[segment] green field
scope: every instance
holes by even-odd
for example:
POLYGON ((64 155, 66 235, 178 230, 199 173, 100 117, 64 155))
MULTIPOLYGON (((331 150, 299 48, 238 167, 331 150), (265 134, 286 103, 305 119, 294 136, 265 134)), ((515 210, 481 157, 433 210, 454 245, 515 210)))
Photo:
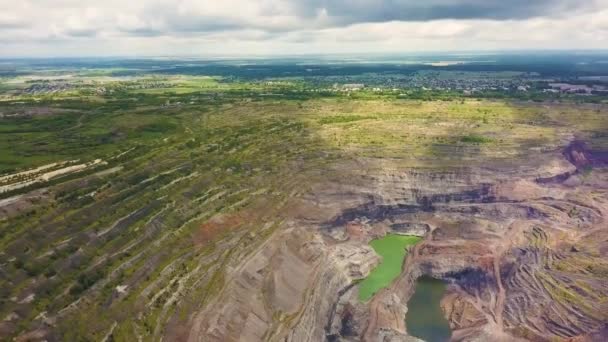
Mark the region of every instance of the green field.
POLYGON ((376 252, 382 257, 382 261, 370 274, 367 278, 360 283, 359 290, 359 300, 366 301, 371 298, 376 292, 390 284, 401 272, 404 259, 407 253, 406 247, 417 243, 422 240, 420 237, 391 234, 386 236, 381 239, 374 240, 370 243, 376 252))

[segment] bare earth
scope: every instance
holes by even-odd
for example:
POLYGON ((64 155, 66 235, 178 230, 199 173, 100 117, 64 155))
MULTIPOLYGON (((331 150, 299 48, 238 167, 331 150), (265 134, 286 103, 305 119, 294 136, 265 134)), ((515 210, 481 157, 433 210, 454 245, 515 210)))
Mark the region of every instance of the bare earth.
POLYGON ((521 160, 500 169, 478 166, 468 168, 441 170, 402 169, 386 160, 381 167, 363 158, 351 165, 340 165, 341 171, 350 170, 352 175, 321 184, 295 199, 284 230, 272 237, 246 262, 230 271, 228 284, 208 307, 191 318, 187 335, 188 341, 243 341, 266 340, 304 341, 416 341, 407 332, 404 319, 416 279, 423 274, 446 280, 451 285, 441 304, 452 328, 454 341, 511 341, 522 340, 545 341, 561 340, 592 341, 605 339, 608 305, 608 230, 605 225, 608 212, 608 172, 604 154, 590 151, 583 142, 572 142, 558 150, 521 160), (424 235, 425 239, 412 250, 401 275, 390 287, 380 291, 368 304, 358 301, 355 280, 364 278, 378 261, 367 242, 389 232, 424 235), (582 172, 593 164, 593 173, 582 172))

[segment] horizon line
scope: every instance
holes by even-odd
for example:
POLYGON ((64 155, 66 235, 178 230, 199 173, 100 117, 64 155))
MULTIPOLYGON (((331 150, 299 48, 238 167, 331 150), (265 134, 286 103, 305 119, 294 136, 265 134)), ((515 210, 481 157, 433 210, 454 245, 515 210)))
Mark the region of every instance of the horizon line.
POLYGON ((192 59, 237 59, 258 58, 262 59, 314 57, 319 58, 337 56, 407 56, 430 55, 440 56, 461 55, 466 54, 473 55, 528 54, 575 53, 591 53, 608 54, 608 48, 580 49, 549 48, 539 49, 515 49, 461 50, 447 50, 443 51, 439 50, 403 51, 369 52, 343 52, 321 53, 307 53, 289 54, 273 53, 265 54, 261 53, 241 54, 179 54, 171 55, 153 54, 105 55, 42 55, 38 56, 34 55, 30 55, 0 56, 0 60, 25 60, 76 59, 175 59, 183 58, 192 59))

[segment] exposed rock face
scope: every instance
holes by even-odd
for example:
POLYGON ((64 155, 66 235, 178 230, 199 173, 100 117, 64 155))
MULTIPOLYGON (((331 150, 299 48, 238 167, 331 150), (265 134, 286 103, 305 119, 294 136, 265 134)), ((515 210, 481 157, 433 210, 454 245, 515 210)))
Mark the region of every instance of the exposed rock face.
POLYGON ((582 168, 588 166, 603 166, 608 165, 608 152, 600 151, 594 151, 590 149, 584 141, 580 141, 576 140, 578 141, 574 141, 565 149, 564 154, 567 160, 577 167, 582 168))
POLYGON ((408 314, 407 304, 419 276, 427 275, 447 281, 450 286, 441 304, 453 331, 454 341, 591 340, 605 337, 608 318, 608 232, 606 221, 608 210, 608 169, 597 168, 583 180, 579 168, 598 165, 587 153, 572 145, 561 157, 558 153, 499 170, 482 169, 422 170, 381 167, 358 168, 360 177, 322 186, 300 197, 300 205, 315 212, 316 221, 304 213, 290 222, 291 228, 276 234, 248 261, 230 274, 231 280, 217 300, 193 318, 189 341, 254 341, 258 340, 307 341, 419 341, 407 333, 404 317, 408 314), (380 291, 367 304, 358 301, 356 280, 364 278, 378 262, 378 257, 368 245, 369 240, 391 232, 424 236, 424 240, 410 251, 400 276, 387 288, 380 291))
POLYGON ((303 310, 302 316, 287 337, 287 341, 315 341, 324 340, 326 333, 326 325, 334 311, 334 305, 342 294, 349 290, 355 280, 363 279, 379 261, 377 256, 370 247, 363 247, 348 245, 339 245, 333 247, 320 267, 319 280, 311 290, 310 298, 312 302, 303 310), (327 302, 326 298, 334 298, 327 302))
POLYGON ((244 341, 271 339, 285 339, 289 341, 318 341, 325 339, 325 325, 339 296, 350 288, 355 280, 364 278, 378 262, 378 257, 369 246, 360 244, 350 244, 330 245, 324 242, 320 234, 315 234, 302 228, 292 228, 275 237, 241 268, 233 273, 234 282, 210 309, 198 315, 195 321, 195 328, 190 335, 190 341, 225 341, 229 340, 244 341))

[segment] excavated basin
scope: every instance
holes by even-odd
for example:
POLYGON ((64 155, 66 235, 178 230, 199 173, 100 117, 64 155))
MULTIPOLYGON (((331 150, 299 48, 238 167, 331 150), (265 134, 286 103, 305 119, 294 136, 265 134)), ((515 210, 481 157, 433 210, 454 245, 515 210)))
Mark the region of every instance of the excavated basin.
POLYGON ((406 316, 406 326, 409 334, 429 342, 444 342, 449 341, 451 334, 450 326, 441 309, 440 302, 445 292, 446 288, 445 282, 429 277, 423 276, 418 279, 414 294, 408 302, 408 312, 406 316))

